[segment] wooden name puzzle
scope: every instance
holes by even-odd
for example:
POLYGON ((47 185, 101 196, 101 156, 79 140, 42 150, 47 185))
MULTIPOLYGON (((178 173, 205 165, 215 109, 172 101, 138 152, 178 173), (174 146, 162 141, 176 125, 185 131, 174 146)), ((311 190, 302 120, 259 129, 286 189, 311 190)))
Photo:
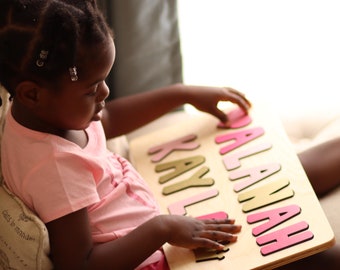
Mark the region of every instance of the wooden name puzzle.
POLYGON ((171 269, 271 269, 325 250, 334 244, 334 235, 315 194, 278 118, 268 106, 255 104, 247 116, 239 109, 232 106, 226 111, 230 120, 227 125, 218 122, 214 117, 202 113, 186 121, 187 114, 183 113, 183 122, 135 139, 130 144, 130 152, 132 162, 151 187, 163 213, 178 215, 188 215, 200 218, 228 216, 235 219, 237 224, 242 224, 242 230, 238 235, 238 242, 227 244, 222 252, 210 250, 191 250, 165 245, 164 249, 171 269))

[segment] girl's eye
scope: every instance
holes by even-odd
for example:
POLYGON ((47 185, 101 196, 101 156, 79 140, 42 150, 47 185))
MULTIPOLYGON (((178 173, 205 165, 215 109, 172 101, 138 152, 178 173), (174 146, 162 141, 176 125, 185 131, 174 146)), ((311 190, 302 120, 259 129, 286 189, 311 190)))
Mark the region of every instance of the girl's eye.
POLYGON ((95 96, 97 93, 97 88, 98 90, 97 86, 95 87, 90 91, 86 94, 89 96, 95 96))

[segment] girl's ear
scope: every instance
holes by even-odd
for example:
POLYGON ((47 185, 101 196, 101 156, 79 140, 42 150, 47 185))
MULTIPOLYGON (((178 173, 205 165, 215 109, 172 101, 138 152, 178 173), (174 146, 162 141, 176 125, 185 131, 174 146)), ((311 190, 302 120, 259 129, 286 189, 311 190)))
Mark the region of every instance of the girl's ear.
POLYGON ((41 87, 36 83, 31 81, 23 81, 18 84, 15 90, 15 98, 21 103, 30 108, 32 108, 38 104, 39 100, 39 92, 41 91, 41 87))

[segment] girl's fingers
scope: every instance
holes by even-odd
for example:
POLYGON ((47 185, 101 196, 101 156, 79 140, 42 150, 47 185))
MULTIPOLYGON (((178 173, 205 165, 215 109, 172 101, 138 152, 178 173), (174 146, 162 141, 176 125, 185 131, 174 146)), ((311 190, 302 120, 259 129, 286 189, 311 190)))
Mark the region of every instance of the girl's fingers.
POLYGON ((251 102, 245 97, 245 94, 235 89, 227 87, 225 87, 223 88, 227 91, 231 102, 238 104, 246 113, 251 106, 251 102))
POLYGON ((201 238, 206 238, 216 242, 226 241, 230 242, 234 242, 237 240, 237 236, 231 233, 228 233, 220 231, 204 231, 199 234, 200 239, 201 238))
POLYGON ((238 232, 241 230, 242 226, 240 225, 235 225, 235 220, 233 219, 205 219, 207 220, 202 220, 205 225, 203 230, 208 231, 214 231, 231 232, 233 233, 238 232))
POLYGON ((245 97, 245 94, 235 89, 229 87, 225 87, 225 89, 229 90, 228 91, 233 93, 237 95, 245 97))
POLYGON ((228 219, 206 219, 202 221, 206 224, 234 224, 235 222, 235 220, 234 219, 230 219, 226 218, 228 219))
POLYGON ((196 242, 194 247, 191 248, 194 249, 201 248, 212 249, 219 250, 223 250, 224 246, 223 244, 216 241, 211 240, 208 238, 196 238, 195 241, 196 242))
POLYGON ((193 249, 198 248, 205 248, 210 249, 221 250, 223 249, 225 244, 232 242, 236 242, 237 240, 237 236, 229 233, 225 233, 212 231, 201 232, 201 236, 197 236, 193 238, 193 239, 195 243, 193 247, 192 246, 193 249))
POLYGON ((205 228, 206 231, 218 231, 216 232, 222 231, 220 232, 235 233, 240 232, 242 227, 241 226, 241 225, 226 224, 224 225, 214 225, 210 224, 212 225, 207 225, 205 228))
POLYGON ((234 242, 237 240, 237 236, 234 234, 241 231, 242 225, 234 225, 235 219, 206 219, 208 220, 203 220, 204 226, 199 230, 194 233, 194 237, 195 241, 202 242, 204 246, 200 246, 203 247, 215 248, 220 248, 222 242, 234 242))

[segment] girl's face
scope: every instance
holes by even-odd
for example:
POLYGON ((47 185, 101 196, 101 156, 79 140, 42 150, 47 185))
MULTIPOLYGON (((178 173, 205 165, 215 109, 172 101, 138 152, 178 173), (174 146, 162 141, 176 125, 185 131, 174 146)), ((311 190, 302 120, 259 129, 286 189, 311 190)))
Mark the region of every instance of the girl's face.
POLYGON ((106 45, 97 47, 89 51, 83 52, 84 59, 81 59, 82 65, 77 67, 78 73, 78 81, 72 82, 69 74, 66 74, 58 83, 58 89, 54 90, 47 89, 43 96, 45 102, 42 102, 41 115, 42 120, 49 125, 52 125, 54 129, 61 130, 79 130, 87 128, 91 121, 97 121, 101 119, 101 111, 105 105, 104 101, 109 94, 109 90, 105 80, 111 70, 115 57, 115 47, 111 37, 106 45))

